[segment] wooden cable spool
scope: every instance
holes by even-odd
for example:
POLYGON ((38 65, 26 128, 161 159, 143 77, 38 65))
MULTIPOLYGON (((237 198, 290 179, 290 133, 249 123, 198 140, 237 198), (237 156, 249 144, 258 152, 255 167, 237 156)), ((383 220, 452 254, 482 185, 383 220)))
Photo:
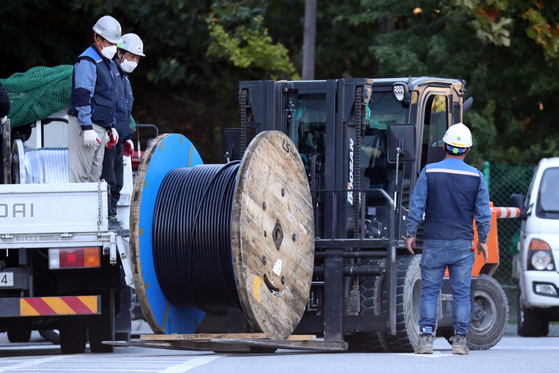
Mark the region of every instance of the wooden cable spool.
MULTIPOLYGON (((304 167, 299 154, 292 142, 285 134, 277 131, 262 132, 248 145, 237 174, 232 209, 231 232, 231 252, 237 292, 242 309, 253 332, 265 333, 274 338, 285 338, 290 335, 302 317, 310 290, 314 260, 314 225, 311 195, 304 167)), ((152 238, 153 213, 159 187, 167 173, 176 168, 192 167, 202 164, 201 158, 191 142, 183 136, 175 134, 164 134, 153 140, 144 154, 136 176, 132 198, 130 222, 130 240, 136 292, 146 320, 155 333, 177 334, 188 334, 194 332, 204 316, 203 312, 194 307, 176 307, 165 298, 154 270, 152 238)))

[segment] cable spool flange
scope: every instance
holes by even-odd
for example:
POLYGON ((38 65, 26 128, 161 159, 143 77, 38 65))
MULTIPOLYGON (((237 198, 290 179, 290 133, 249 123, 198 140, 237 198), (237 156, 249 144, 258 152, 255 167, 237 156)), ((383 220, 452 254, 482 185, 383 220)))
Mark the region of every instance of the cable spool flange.
MULTIPOLYGON (((248 147, 238 171, 232 205, 231 236, 231 250, 236 288, 241 306, 253 331, 268 333, 270 337, 283 338, 291 334, 303 315, 310 289, 314 259, 314 226, 311 196, 303 164, 297 151, 289 138, 281 132, 273 131, 259 134, 248 147)), ((166 174, 174 168, 194 166, 201 163, 198 154, 187 139, 180 137, 190 148, 175 151, 169 146, 178 142, 172 138, 180 135, 162 135, 152 142, 143 158, 137 174, 132 201, 131 228, 132 248, 137 294, 148 323, 156 333, 192 333, 204 314, 192 307, 185 313, 182 307, 175 307, 166 300, 162 293, 153 268, 153 253, 151 245, 151 231, 142 228, 147 224, 151 225, 156 192, 166 174), (195 154, 194 159, 184 154, 195 154)))
POLYGON ((156 275, 153 258, 152 233, 153 214, 159 189, 163 180, 168 173, 175 168, 192 167, 203 163, 198 152, 190 141, 186 137, 176 134, 163 134, 152 140, 143 156, 135 178, 131 204, 130 219, 130 249, 133 266, 136 295, 147 323, 155 333, 164 333, 168 334, 177 333, 184 334, 193 333, 206 314, 194 307, 177 307, 173 305, 165 298, 156 275))
POLYGON ((276 338, 284 338, 290 335, 302 317, 310 290, 314 260, 314 222, 311 195, 303 163, 298 152, 289 137, 278 131, 261 132, 254 138, 246 150, 238 173, 233 205, 232 230, 232 254, 238 293, 246 318, 254 330, 264 332, 276 338))

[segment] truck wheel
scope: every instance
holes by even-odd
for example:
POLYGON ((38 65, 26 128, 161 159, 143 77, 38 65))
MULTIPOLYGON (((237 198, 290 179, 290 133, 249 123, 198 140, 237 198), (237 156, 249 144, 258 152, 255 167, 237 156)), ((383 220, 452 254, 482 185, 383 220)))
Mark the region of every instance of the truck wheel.
MULTIPOLYGON (((360 291, 360 315, 381 315, 382 310, 381 307, 382 285, 384 276, 374 276, 370 277, 359 277, 360 291)), ((388 345, 386 341, 386 333, 355 333, 344 338, 347 343, 348 341, 350 351, 383 352, 389 352, 388 345)), ((376 266, 385 261, 372 260, 363 263, 366 266, 376 266)))
POLYGON ((104 341, 115 341, 115 303, 114 294, 112 291, 102 293, 101 298, 102 311, 101 315, 89 316, 88 319, 88 328, 90 347, 92 353, 110 353, 114 352, 114 345, 108 345, 101 343, 104 341))
POLYGON ((518 335, 525 337, 544 337, 548 335, 549 331, 549 323, 542 313, 534 309, 526 308, 523 301, 520 292, 519 288, 517 294, 518 316, 517 329, 518 335))
MULTIPOLYGON (((420 308, 419 303, 421 298, 422 290, 421 271, 419 265, 421 259, 421 255, 404 255, 398 257, 397 268, 397 279, 396 310, 391 310, 396 312, 396 335, 387 335, 387 341, 390 350, 396 352, 413 352, 414 348, 418 343, 419 339, 419 328, 418 323, 420 315, 420 308)), ((384 280, 383 293, 383 311, 388 312, 388 283, 384 280)))
POLYGON ((468 336, 467 339, 468 347, 473 350, 485 350, 494 346, 500 341, 504 334, 509 318, 509 312, 508 301, 502 288, 498 282, 493 278, 484 274, 480 274, 477 279, 468 336))
POLYGON ((60 342, 62 354, 76 354, 85 352, 86 342, 86 326, 84 317, 67 316, 65 317, 61 317, 59 322, 60 342))
POLYGON ((7 333, 8 336, 8 340, 12 343, 22 343, 29 342, 30 340, 31 334, 31 330, 25 329, 23 330, 9 330, 7 333))

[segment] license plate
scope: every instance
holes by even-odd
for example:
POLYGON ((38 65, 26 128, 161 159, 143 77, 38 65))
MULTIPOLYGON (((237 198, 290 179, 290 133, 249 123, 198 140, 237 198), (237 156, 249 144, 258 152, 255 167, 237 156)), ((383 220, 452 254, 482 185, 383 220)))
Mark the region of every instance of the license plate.
POLYGON ((13 272, 0 272, 0 287, 13 287, 14 285, 14 276, 13 272))

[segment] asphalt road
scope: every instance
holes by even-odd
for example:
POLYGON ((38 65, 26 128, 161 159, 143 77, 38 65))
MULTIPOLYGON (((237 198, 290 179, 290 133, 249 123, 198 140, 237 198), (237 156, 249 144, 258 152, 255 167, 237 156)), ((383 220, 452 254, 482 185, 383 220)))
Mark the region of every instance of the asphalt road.
POLYGON ((435 342, 435 353, 431 355, 422 355, 391 353, 321 353, 280 350, 273 354, 220 354, 128 347, 117 347, 114 354, 91 354, 88 348, 85 354, 75 355, 61 355, 59 347, 43 340, 35 331, 29 343, 10 343, 5 333, 0 334, 0 372, 161 372, 168 373, 191 372, 217 373, 230 372, 294 373, 299 372, 309 373, 338 372, 427 372, 431 373, 468 372, 483 373, 540 372, 559 373, 559 337, 535 338, 526 338, 507 336, 495 347, 487 351, 474 351, 468 356, 458 356, 452 355, 450 346, 445 340, 439 339, 435 342))

